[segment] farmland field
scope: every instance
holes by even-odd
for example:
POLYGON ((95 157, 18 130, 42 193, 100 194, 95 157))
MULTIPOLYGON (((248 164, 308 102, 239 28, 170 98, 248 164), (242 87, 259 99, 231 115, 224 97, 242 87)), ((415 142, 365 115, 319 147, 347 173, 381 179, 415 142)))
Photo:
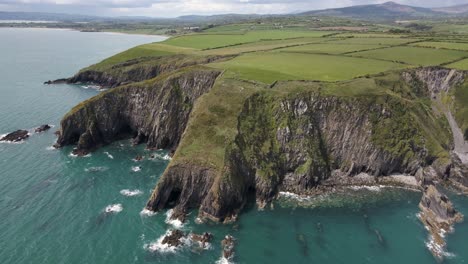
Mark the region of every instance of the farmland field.
POLYGON ((424 47, 428 47, 440 49, 448 49, 459 50, 468 51, 468 43, 447 42, 446 42, 421 42, 417 43, 411 44, 413 46, 424 47))
POLYGON ((355 53, 352 55, 361 57, 379 59, 391 61, 397 61, 418 66, 423 66, 438 65, 456 60, 466 56, 468 56, 468 52, 459 51, 451 50, 441 50, 429 48, 409 47, 394 47, 392 48, 375 50, 355 53))
POLYGON ((350 45, 342 44, 333 44, 334 42, 329 43, 325 43, 305 45, 281 49, 281 51, 295 52, 310 53, 318 53, 337 54, 341 54, 351 52, 368 50, 383 47, 380 45, 352 44, 350 45))
POLYGON ((400 38, 361 38, 356 37, 352 38, 340 39, 332 43, 337 44, 346 44, 353 45, 351 44, 378 45, 388 46, 393 45, 399 45, 408 43, 418 41, 418 39, 400 38))
POLYGON ((307 54, 280 52, 269 52, 267 53, 251 54, 243 55, 229 61, 225 62, 210 64, 213 67, 226 69, 230 71, 240 78, 254 80, 266 83, 270 83, 279 80, 309 80, 336 81, 350 79, 368 74, 373 74, 389 70, 403 68, 401 64, 377 60, 356 58, 341 56, 337 56, 313 54, 307 54))
POLYGON ((252 42, 263 40, 275 40, 308 37, 315 37, 319 38, 331 32, 317 31, 294 31, 266 30, 264 31, 250 31, 244 34, 207 34, 189 35, 172 38, 164 42, 166 44, 176 46, 202 49, 217 48, 226 46, 235 45, 252 42))

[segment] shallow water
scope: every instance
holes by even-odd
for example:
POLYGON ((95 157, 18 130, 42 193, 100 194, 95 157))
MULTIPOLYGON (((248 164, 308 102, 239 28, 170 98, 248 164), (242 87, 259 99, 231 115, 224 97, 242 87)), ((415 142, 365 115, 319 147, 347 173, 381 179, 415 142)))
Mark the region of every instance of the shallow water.
MULTIPOLYGON (((427 233, 416 217, 420 193, 393 189, 350 191, 349 195, 322 196, 311 200, 302 200, 299 208, 296 200, 281 199, 273 208, 258 212, 252 205, 247 208, 236 224, 222 226, 218 225, 195 224, 196 211, 191 213, 189 221, 181 228, 187 232, 211 232, 216 236, 209 250, 201 251, 186 247, 173 253, 153 252, 148 249, 173 226, 166 221, 165 211, 151 216, 140 214, 152 189, 168 163, 165 151, 149 152, 143 146, 133 147, 125 140, 99 150, 84 159, 70 156, 71 148, 56 150, 50 148, 55 139, 54 132, 62 116, 77 103, 97 94, 96 90, 67 85, 41 85, 44 81, 72 75, 81 68, 135 45, 159 40, 153 37, 36 29, 0 29, 0 135, 22 128, 31 129, 47 122, 56 126, 48 132, 33 135, 22 144, 0 144, 0 263, 215 263, 220 257, 220 242, 226 234, 232 234, 237 240, 235 263, 436 263, 426 247, 427 233), (141 163, 132 160, 137 154, 147 157, 141 163), (153 161, 147 159, 152 152, 158 155, 153 161)), ((468 226, 466 222, 456 227, 456 233, 448 236, 450 252, 456 255, 446 263, 465 263, 468 259, 467 242, 468 226)), ((454 195, 454 204, 468 216, 468 198, 454 195)))

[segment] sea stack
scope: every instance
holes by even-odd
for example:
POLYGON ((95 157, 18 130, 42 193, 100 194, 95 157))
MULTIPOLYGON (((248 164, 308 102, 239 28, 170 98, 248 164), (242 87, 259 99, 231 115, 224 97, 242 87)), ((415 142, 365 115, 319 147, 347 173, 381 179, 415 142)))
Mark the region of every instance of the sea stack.
POLYGON ((419 205, 420 211, 419 218, 429 232, 430 240, 428 243, 428 247, 433 255, 439 262, 443 261, 446 250, 445 234, 453 231, 453 226, 457 223, 462 222, 463 218, 463 215, 455 210, 452 203, 449 201, 448 197, 440 193, 434 185, 429 185, 425 187, 423 196, 419 205))

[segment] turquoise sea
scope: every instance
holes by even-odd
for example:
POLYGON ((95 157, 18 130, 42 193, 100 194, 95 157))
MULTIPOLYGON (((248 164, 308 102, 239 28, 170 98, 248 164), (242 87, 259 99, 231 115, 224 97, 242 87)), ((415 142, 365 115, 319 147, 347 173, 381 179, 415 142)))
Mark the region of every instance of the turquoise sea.
MULTIPOLYGON (((394 189, 351 190, 345 195, 334 195, 299 201, 285 196, 272 207, 259 212, 253 204, 247 207, 236 224, 228 225, 195 224, 196 212, 192 212, 188 223, 181 227, 186 232, 213 232, 214 240, 209 250, 200 251, 188 246, 174 252, 156 251, 158 239, 175 226, 166 222, 166 212, 150 215, 141 213, 153 187, 169 162, 164 151, 146 151, 143 146, 132 147, 127 139, 103 148, 88 157, 77 158, 70 155, 71 148, 56 150, 51 148, 55 140, 54 132, 62 116, 76 104, 99 93, 95 90, 77 85, 42 85, 47 80, 71 76, 81 68, 99 61, 109 56, 139 44, 160 41, 163 37, 99 33, 83 33, 65 30, 31 29, 0 29, 0 135, 19 129, 31 129, 45 123, 56 125, 49 132, 34 134, 22 144, 0 143, 0 263, 216 263, 221 255, 220 241, 228 233, 237 239, 235 263, 313 263, 322 264, 343 263, 350 264, 373 263, 437 263, 425 246, 428 234, 416 217, 421 193, 394 189), (146 156, 145 160, 138 163, 132 160, 137 155, 146 156), (151 153, 156 155, 154 159, 147 159, 151 153), (113 212, 105 213, 106 207, 113 212)), ((451 255, 445 263, 468 263, 468 223, 456 225, 456 233, 447 236, 451 255)), ((459 210, 468 216, 468 199, 452 193, 451 197, 459 210)))

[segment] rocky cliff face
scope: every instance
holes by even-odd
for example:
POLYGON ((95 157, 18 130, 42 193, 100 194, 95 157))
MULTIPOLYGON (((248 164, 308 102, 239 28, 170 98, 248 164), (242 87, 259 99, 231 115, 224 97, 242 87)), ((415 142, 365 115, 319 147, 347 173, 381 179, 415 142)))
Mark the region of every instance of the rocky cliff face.
POLYGON ((448 173, 449 179, 461 189, 468 191, 468 144, 460 127, 454 117, 450 106, 443 102, 445 97, 450 96, 452 90, 463 83, 465 79, 466 72, 449 69, 434 67, 429 68, 424 68, 403 74, 404 78, 415 86, 419 86, 429 94, 436 107, 442 111, 448 121, 453 138, 453 143, 451 157, 451 161, 448 168, 448 173))
POLYGON ((220 222, 234 220, 251 193, 262 207, 271 201, 281 190, 301 194, 313 194, 324 180, 328 180, 328 184, 340 185, 340 182, 331 180, 333 171, 338 170, 350 176, 364 172, 375 175, 389 175, 393 173, 415 174, 419 168, 431 165, 438 158, 425 146, 428 140, 422 128, 402 101, 391 97, 375 98, 371 97, 353 98, 334 96, 323 96, 315 92, 304 92, 279 99, 276 95, 258 93, 248 99, 238 119, 238 135, 226 151, 225 167, 217 172, 207 167, 204 171, 209 177, 192 170, 184 175, 170 166, 158 184, 148 204, 149 209, 156 210, 171 206, 168 201, 178 206, 181 212, 200 205, 200 217, 220 222), (177 186, 178 190, 176 194, 167 192, 177 186), (198 188, 193 186, 194 182, 199 183, 198 188), (171 182, 177 177, 177 184, 171 182))
POLYGON ((85 154, 98 147, 112 142, 120 138, 132 136, 136 144, 146 142, 149 148, 163 148, 174 149, 177 145, 186 126, 194 101, 203 94, 210 90, 220 72, 199 67, 198 68, 188 69, 152 80, 120 87, 101 94, 79 105, 64 117, 62 121, 56 146, 58 147, 76 144, 75 154, 85 154))

